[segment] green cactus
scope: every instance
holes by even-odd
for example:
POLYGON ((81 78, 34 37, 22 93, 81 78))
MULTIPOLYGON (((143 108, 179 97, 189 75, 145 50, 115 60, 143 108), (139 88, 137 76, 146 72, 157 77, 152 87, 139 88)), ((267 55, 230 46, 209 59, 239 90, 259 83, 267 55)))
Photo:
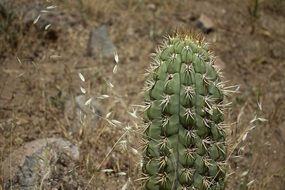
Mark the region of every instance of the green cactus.
POLYGON ((154 60, 151 66, 146 84, 145 101, 146 105, 145 116, 146 129, 144 134, 144 138, 146 142, 143 159, 143 173, 145 176, 144 189, 150 190, 224 190, 226 150, 225 145, 225 133, 220 125, 224 120, 222 111, 224 94, 219 72, 213 64, 214 60, 206 45, 201 38, 186 34, 177 34, 172 37, 168 37, 154 55, 154 60))

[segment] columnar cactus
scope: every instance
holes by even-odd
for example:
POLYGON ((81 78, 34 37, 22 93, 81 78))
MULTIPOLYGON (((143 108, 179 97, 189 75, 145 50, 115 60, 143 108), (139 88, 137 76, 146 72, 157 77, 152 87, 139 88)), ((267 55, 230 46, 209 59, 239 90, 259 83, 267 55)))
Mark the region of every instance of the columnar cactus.
POLYGON ((143 161, 143 171, 145 178, 144 189, 149 190, 224 190, 226 149, 225 146, 225 133, 221 127, 221 123, 224 119, 222 110, 223 106, 223 85, 220 78, 219 72, 213 64, 214 60, 206 45, 201 38, 186 34, 177 34, 172 37, 168 37, 154 55, 154 60, 149 71, 149 75, 146 84, 145 101, 146 105, 145 116, 146 129, 144 135, 146 143, 143 161))

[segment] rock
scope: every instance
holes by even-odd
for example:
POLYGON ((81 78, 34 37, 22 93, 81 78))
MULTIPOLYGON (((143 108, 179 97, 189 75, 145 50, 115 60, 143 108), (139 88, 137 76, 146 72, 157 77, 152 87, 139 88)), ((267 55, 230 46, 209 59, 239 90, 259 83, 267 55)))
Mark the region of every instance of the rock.
POLYGON ((47 31, 49 35, 50 39, 52 39, 56 40, 58 37, 60 32, 65 31, 66 31, 71 27, 79 24, 80 20, 69 14, 56 9, 52 9, 48 10, 44 6, 40 5, 35 4, 37 5, 32 5, 28 7, 24 10, 23 23, 28 26, 32 25, 36 26, 37 29, 41 31, 47 31))
POLYGON ((48 138, 46 139, 40 139, 27 143, 21 147, 10 154, 9 157, 4 160, 1 167, 3 169, 3 173, 4 189, 10 189, 13 185, 13 189, 26 190, 38 189, 43 183, 48 181, 54 177, 53 174, 56 168, 60 166, 64 168, 73 168, 75 162, 79 160, 79 152, 78 147, 67 141, 63 139, 59 138, 48 138), (58 163, 63 162, 65 163, 58 163))
POLYGON ((213 31, 214 27, 214 25, 211 19, 205 15, 203 14, 202 13, 197 21, 196 26, 200 29, 206 34, 207 34, 213 31))
POLYGON ((116 48, 115 47, 111 40, 109 39, 107 31, 107 26, 105 25, 103 25, 97 29, 93 29, 90 33, 87 49, 87 55, 93 57, 93 58, 112 57, 116 48))
POLYGON ((46 31, 56 39, 59 32, 60 31, 66 30, 71 27, 81 22, 81 20, 77 18, 73 15, 73 16, 66 12, 64 12, 56 8, 57 7, 46 3, 27 2, 22 4, 20 3, 16 3, 13 1, 6 0, 2 0, 2 3, 0 0, 0 14, 9 15, 9 17, 6 15, 7 19, 15 19, 7 22, 11 22, 19 20, 13 24, 20 24, 26 27, 34 26, 41 31, 46 31))

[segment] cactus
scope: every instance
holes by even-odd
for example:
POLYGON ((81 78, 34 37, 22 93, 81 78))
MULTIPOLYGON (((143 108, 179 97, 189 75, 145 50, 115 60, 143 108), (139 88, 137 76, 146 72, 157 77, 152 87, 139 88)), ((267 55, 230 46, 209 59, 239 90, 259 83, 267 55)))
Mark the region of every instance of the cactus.
POLYGON ((146 128, 144 134, 144 138, 146 145, 143 154, 143 166, 142 170, 145 178, 144 189, 150 190, 224 190, 226 150, 225 145, 225 133, 221 126, 224 119, 222 110, 224 105, 223 100, 224 96, 223 89, 223 84, 218 69, 213 65, 214 59, 212 55, 201 37, 185 34, 176 34, 171 37, 167 37, 163 44, 156 51, 154 55, 154 60, 149 70, 148 79, 146 83, 145 96, 146 109, 145 110, 145 119, 146 128))

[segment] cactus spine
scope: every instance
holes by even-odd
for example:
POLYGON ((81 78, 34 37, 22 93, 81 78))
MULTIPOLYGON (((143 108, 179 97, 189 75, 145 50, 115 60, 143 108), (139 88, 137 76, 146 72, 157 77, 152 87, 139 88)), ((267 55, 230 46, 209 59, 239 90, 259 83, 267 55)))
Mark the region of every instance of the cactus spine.
POLYGON ((143 161, 143 171, 146 180, 144 184, 144 189, 151 190, 223 190, 224 188, 226 150, 225 145, 225 134, 220 125, 223 120, 223 87, 218 70, 213 65, 214 60, 206 45, 201 38, 185 34, 177 34, 172 37, 168 37, 154 55, 154 60, 149 71, 149 75, 146 84, 145 101, 146 105, 145 116, 146 129, 144 133, 146 144, 143 161))

